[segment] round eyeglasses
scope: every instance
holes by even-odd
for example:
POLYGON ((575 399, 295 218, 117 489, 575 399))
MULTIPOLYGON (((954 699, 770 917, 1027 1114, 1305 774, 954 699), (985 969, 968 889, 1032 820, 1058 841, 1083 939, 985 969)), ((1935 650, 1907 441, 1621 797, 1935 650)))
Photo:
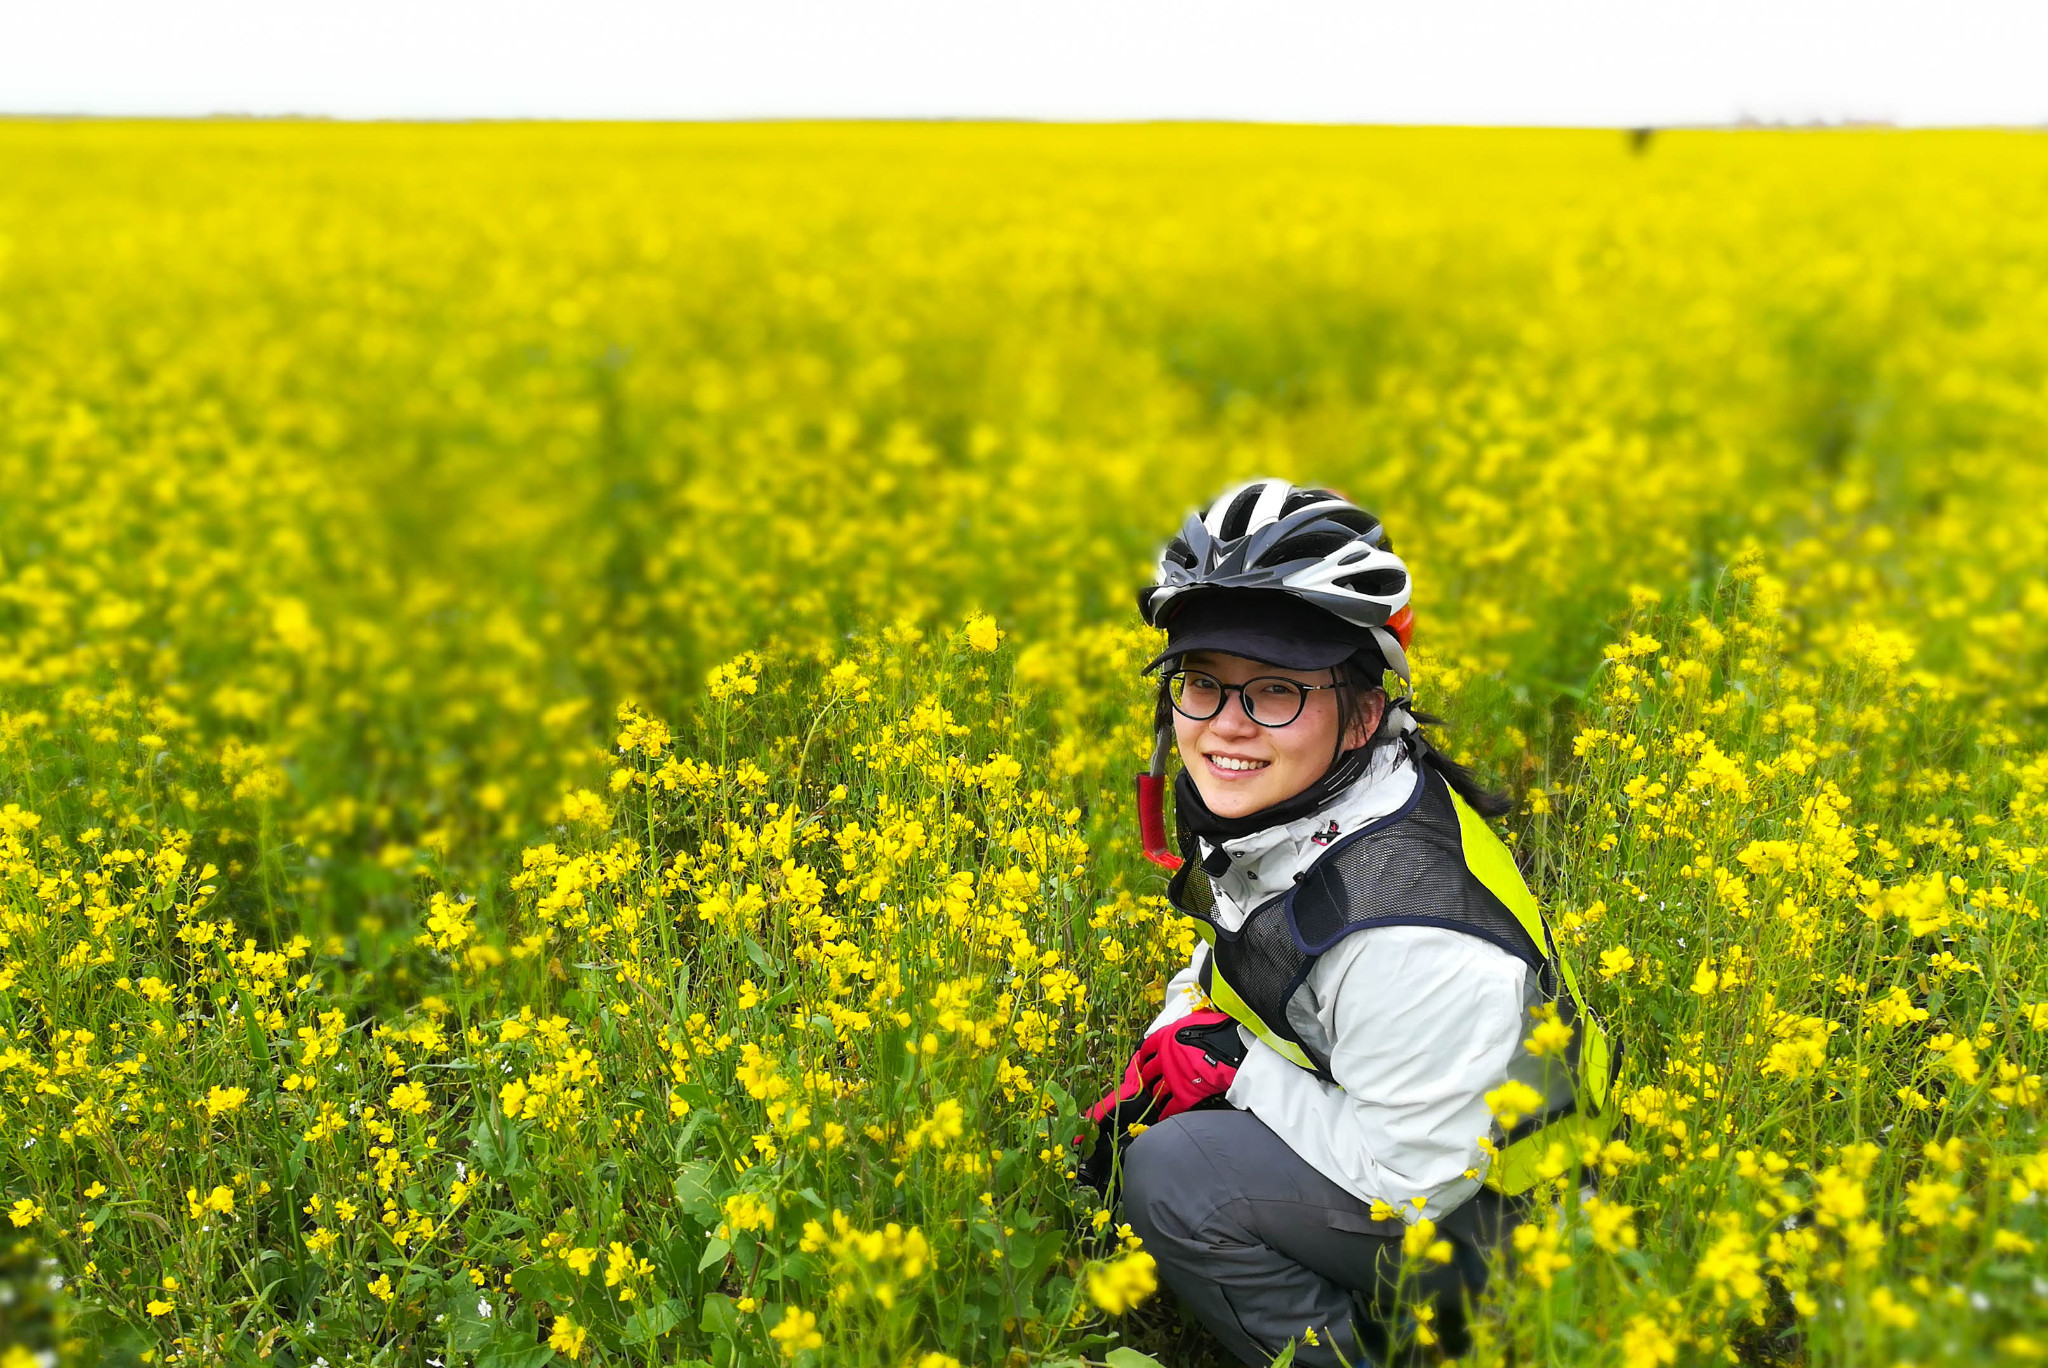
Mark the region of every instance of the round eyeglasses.
POLYGON ((1236 692, 1247 716, 1258 725, 1270 728, 1286 727, 1299 717, 1311 691, 1338 688, 1336 684, 1311 685, 1279 676, 1256 677, 1241 684, 1227 685, 1206 672, 1183 669, 1167 675, 1169 693, 1174 709, 1191 720, 1206 721, 1218 715, 1232 692, 1236 692))

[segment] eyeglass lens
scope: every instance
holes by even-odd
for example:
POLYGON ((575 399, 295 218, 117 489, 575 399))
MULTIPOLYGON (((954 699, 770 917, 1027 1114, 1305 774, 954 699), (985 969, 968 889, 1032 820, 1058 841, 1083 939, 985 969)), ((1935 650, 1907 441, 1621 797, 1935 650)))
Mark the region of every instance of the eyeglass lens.
POLYGON ((1300 715, 1307 693, 1301 685, 1281 677, 1260 677, 1236 686, 1226 686, 1211 676, 1197 672, 1183 671, 1174 674, 1171 685, 1174 707, 1192 720, 1207 720, 1219 713, 1231 691, 1239 693, 1248 715, 1258 724, 1274 727, 1287 725, 1300 715))

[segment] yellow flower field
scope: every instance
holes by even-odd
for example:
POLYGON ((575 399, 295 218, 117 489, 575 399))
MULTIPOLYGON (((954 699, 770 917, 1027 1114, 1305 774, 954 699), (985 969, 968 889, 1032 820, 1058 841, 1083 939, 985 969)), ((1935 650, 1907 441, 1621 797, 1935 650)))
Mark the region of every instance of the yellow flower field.
POLYGON ((2021 134, 1538 133, 1193 127, 152 125, 0 123, 0 1202, 0 1368, 45 1362, 906 1367, 1207 1361, 1135 1241, 1070 1178, 1077 1112, 1103 1089, 1191 941, 1137 850, 1129 794, 1151 715, 1132 594, 1185 509, 1253 473, 1330 483, 1383 516, 1418 578, 1418 690, 1451 748, 1521 798, 1512 840, 1626 1059, 1617 1139, 1568 1154, 1480 1314, 1474 1363, 1884 1365, 2048 1361, 2048 887, 2048 140, 2021 134))

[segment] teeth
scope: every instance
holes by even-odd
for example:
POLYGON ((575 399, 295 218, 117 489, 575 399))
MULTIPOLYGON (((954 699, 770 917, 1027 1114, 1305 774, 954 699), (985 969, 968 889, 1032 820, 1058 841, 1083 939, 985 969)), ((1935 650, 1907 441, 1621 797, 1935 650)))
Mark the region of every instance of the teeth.
POLYGON ((1209 760, 1221 769, 1246 771, 1266 768, 1270 762, 1240 759, 1219 755, 1210 755, 1209 760))

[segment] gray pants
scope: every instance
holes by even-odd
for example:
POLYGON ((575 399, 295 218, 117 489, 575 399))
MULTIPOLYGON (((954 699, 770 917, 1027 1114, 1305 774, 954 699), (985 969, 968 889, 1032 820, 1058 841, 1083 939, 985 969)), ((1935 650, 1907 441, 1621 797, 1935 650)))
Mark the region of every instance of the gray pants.
MULTIPOLYGON (((1247 1365, 1262 1365, 1313 1326, 1320 1346, 1297 1345, 1296 1362, 1335 1368, 1341 1358, 1354 1367, 1376 1361, 1385 1347, 1377 1317, 1396 1315, 1395 1288, 1401 1266, 1402 1221, 1374 1221, 1370 1207, 1304 1161, 1249 1111, 1215 1110, 1186 1112, 1158 1124, 1132 1141, 1123 1158, 1123 1214, 1157 1262, 1163 1279, 1232 1355, 1247 1365)), ((1442 1224, 1456 1252, 1451 1262, 1411 1276, 1400 1298, 1435 1302, 1447 1349, 1462 1332, 1463 1297, 1486 1283, 1486 1249, 1505 1234, 1513 1215, 1498 1195, 1484 1191, 1442 1224)))

